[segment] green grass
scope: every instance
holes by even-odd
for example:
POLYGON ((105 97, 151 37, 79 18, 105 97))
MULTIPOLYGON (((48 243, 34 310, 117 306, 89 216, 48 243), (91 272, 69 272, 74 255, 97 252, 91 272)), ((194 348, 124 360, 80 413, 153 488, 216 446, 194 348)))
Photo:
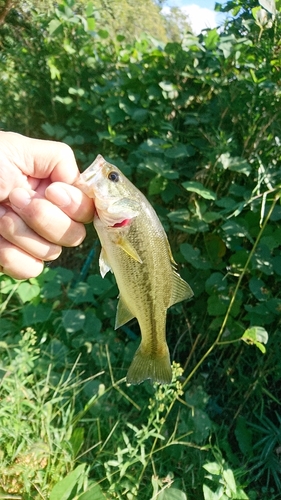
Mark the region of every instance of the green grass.
MULTIPOLYGON (((210 434, 212 424, 204 410, 208 397, 203 389, 184 393, 182 387, 182 370, 178 364, 173 364, 173 383, 169 386, 143 384, 143 388, 137 388, 141 395, 137 403, 134 395, 136 388, 124 387, 124 379, 115 382, 107 348, 109 376, 101 372, 87 379, 82 372, 79 356, 70 370, 62 370, 61 374, 50 364, 46 372, 42 371, 42 361, 35 331, 28 327, 21 335, 19 343, 15 345, 1 341, 1 350, 0 471, 1 498, 68 500, 115 498, 132 500, 136 498, 149 499, 187 499, 185 491, 190 488, 188 475, 204 477, 203 465, 207 469, 210 446, 201 444, 210 434), (103 377, 107 380, 106 384, 101 382, 103 377), (91 393, 91 399, 84 396, 91 393)), ((223 471, 221 476, 226 489, 230 480, 223 471)), ((231 476, 232 485, 236 487, 235 478, 231 476)), ((248 498, 246 495, 234 498, 248 498)), ((223 470, 229 469, 222 465, 223 470)))

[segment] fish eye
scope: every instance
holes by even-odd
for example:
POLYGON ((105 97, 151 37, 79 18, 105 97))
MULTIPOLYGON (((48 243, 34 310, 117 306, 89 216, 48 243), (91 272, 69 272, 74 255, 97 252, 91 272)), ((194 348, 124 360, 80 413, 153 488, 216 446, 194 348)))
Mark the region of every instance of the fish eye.
POLYGON ((119 180, 119 176, 118 172, 114 171, 111 171, 108 175, 108 179, 113 182, 118 182, 119 180))

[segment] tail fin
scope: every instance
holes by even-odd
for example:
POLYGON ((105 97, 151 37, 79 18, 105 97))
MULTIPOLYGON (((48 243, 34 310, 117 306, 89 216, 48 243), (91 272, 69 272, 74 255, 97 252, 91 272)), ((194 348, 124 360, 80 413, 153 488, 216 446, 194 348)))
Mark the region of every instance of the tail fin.
POLYGON ((145 353, 141 345, 136 352, 127 374, 126 380, 128 384, 139 384, 145 380, 150 379, 154 382, 158 382, 162 384, 170 384, 172 379, 172 373, 169 353, 168 346, 165 354, 160 357, 153 356, 149 353, 145 353))

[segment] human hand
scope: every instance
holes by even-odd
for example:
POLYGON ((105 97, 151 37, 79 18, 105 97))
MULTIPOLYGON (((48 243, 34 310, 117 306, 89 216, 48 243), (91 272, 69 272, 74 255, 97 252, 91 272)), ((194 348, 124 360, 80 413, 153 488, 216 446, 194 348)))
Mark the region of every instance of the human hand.
POLYGON ((56 259, 60 254, 63 246, 71 247, 79 245, 86 235, 84 223, 91 221, 94 215, 94 208, 93 201, 75 187, 71 185, 78 179, 79 173, 72 150, 65 144, 57 142, 34 139, 10 132, 0 132, 0 271, 16 279, 26 279, 39 275, 43 270, 44 262, 56 259))

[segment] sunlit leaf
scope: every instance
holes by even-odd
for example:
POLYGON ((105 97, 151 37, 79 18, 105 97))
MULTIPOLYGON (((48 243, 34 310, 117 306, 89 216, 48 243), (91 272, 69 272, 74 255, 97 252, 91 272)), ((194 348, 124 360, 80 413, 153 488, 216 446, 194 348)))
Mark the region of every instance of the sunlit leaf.
POLYGON ((166 488, 160 492, 157 496, 157 499, 162 500, 187 500, 187 498, 186 494, 182 491, 178 489, 172 487, 170 488, 166 488))
POLYGON ((55 485, 50 494, 49 500, 69 500, 73 497, 72 493, 76 485, 78 480, 85 470, 86 464, 81 464, 64 478, 55 485))
POLYGON ((204 198, 207 199, 212 200, 216 200, 216 193, 214 192, 210 189, 204 187, 201 183, 194 181, 189 181, 182 183, 183 187, 188 191, 190 191, 198 194, 204 198))
POLYGON ((276 15, 276 7, 275 0, 258 0, 260 5, 265 9, 271 14, 274 16, 276 15))
POLYGON ((256 345, 261 351, 263 353, 267 352, 264 346, 268 341, 268 333, 263 327, 257 326, 253 326, 245 331, 241 338, 244 341, 248 344, 252 345, 256 345))

